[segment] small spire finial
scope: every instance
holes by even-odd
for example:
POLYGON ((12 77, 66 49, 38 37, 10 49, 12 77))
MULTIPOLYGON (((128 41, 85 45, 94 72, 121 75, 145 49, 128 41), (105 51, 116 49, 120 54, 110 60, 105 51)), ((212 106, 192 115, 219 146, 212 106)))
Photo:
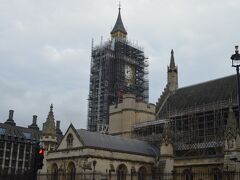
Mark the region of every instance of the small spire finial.
POLYGON ((51 104, 50 106, 50 110, 52 113, 53 108, 53 104, 51 104))
POLYGON ((119 8, 118 8, 120 12, 121 8, 121 2, 119 0, 119 8))
POLYGON ((119 3, 119 10, 117 20, 111 32, 111 36, 114 37, 126 38, 127 32, 124 27, 121 17, 121 11, 120 13, 121 7, 120 1, 119 3), (119 32, 121 33, 118 33, 119 32))
POLYGON ((173 69, 175 68, 174 53, 173 49, 172 48, 171 53, 170 64, 170 68, 173 69))

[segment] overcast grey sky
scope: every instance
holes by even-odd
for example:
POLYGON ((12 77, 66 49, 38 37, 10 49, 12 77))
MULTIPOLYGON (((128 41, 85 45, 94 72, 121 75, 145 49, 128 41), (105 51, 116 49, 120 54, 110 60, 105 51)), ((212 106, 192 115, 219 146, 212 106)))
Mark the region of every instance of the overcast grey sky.
MULTIPOLYGON (((87 112, 87 101, 89 82, 91 39, 94 38, 95 45, 99 44, 102 36, 104 41, 110 37, 110 32, 116 21, 118 10, 118 1, 113 0, 12 0, 0 0, 0 122, 7 120, 9 108, 15 110, 14 119, 17 125, 24 126, 31 124, 33 114, 38 115, 38 124, 42 129, 42 124, 45 120, 49 111, 49 106, 53 102, 56 121, 61 119, 61 127, 65 131, 71 121, 78 128, 86 128, 87 112)), ((166 72, 170 57, 170 50, 174 49, 176 62, 179 70, 179 83, 181 87, 236 73, 230 63, 230 57, 234 52, 234 45, 239 44, 240 30, 239 12, 240 6, 240 0, 151 0, 121 0, 122 8, 121 12, 123 22, 128 32, 128 38, 144 48, 146 56, 149 57, 150 102, 155 103, 160 95, 166 83, 166 72)))

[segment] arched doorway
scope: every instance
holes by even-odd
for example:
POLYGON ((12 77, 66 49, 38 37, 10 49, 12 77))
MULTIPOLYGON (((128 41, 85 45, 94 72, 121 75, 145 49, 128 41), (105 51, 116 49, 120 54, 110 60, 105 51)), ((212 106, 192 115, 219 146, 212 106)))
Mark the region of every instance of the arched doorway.
POLYGON ((75 175, 76 171, 75 164, 72 162, 70 162, 67 167, 67 180, 75 180, 75 175))
POLYGON ((146 180, 147 178, 147 169, 143 166, 139 168, 138 173, 138 180, 146 180))
POLYGON ((51 180, 58 180, 58 167, 56 163, 54 163, 53 165, 52 163, 51 174, 51 180))
POLYGON ((126 180, 127 172, 127 168, 125 164, 120 164, 117 169, 117 180, 126 180))

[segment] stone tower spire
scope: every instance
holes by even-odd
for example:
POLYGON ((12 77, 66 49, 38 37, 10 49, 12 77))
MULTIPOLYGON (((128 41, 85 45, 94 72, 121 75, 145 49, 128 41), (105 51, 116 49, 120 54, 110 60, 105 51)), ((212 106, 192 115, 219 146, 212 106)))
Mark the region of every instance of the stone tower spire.
POLYGON ((174 52, 172 48, 171 53, 170 64, 170 68, 173 69, 175 68, 175 63, 174 56, 174 52))
POLYGON ((42 144, 46 151, 53 150, 56 148, 57 141, 57 137, 55 123, 54 115, 53 110, 53 105, 51 104, 49 113, 48 114, 47 118, 45 123, 43 123, 43 127, 41 140, 40 140, 42 144))
POLYGON ((121 14, 121 8, 119 4, 119 10, 117 20, 114 26, 114 27, 111 32, 111 37, 114 38, 121 38, 126 39, 127 33, 127 31, 126 31, 122 21, 121 14))
POLYGON ((47 117, 46 121, 43 124, 42 134, 40 139, 40 143, 45 150, 45 157, 43 162, 44 166, 43 167, 40 171, 42 173, 46 173, 47 171, 47 163, 46 161, 48 152, 56 149, 57 145, 57 135, 56 131, 54 115, 53 110, 53 106, 51 103, 50 108, 50 110, 47 117))
POLYGON ((170 91, 175 91, 178 87, 178 69, 176 65, 175 66, 174 52, 172 48, 171 52, 170 65, 168 67, 168 80, 167 84, 169 88, 170 91))
POLYGON ((56 136, 56 132, 55 121, 53 111, 53 104, 51 104, 49 113, 45 123, 43 123, 43 129, 42 134, 45 135, 51 136, 54 137, 56 136))

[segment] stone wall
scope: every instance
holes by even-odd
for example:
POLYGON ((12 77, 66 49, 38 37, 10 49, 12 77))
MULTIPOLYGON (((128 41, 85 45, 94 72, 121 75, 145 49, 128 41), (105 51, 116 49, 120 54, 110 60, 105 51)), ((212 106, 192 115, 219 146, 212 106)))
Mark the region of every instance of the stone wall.
POLYGON ((109 133, 113 135, 119 135, 129 137, 131 137, 132 126, 138 123, 145 122, 151 120, 155 120, 155 106, 154 104, 150 104, 140 101, 140 102, 136 99, 135 95, 129 94, 125 94, 124 96, 123 94, 123 99, 122 103, 117 104, 110 106, 109 129, 109 133))

